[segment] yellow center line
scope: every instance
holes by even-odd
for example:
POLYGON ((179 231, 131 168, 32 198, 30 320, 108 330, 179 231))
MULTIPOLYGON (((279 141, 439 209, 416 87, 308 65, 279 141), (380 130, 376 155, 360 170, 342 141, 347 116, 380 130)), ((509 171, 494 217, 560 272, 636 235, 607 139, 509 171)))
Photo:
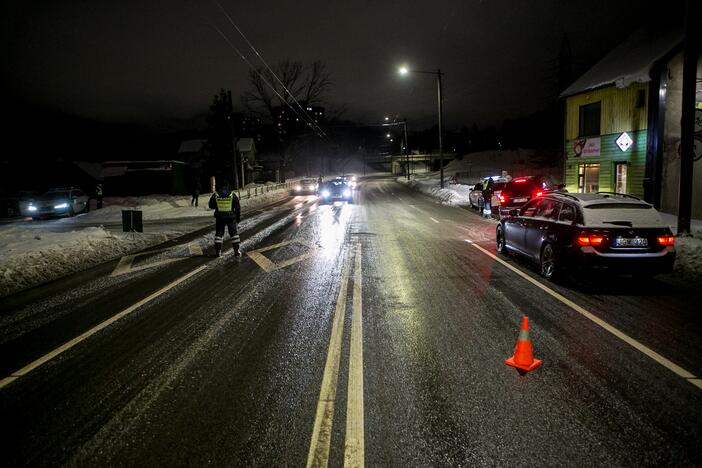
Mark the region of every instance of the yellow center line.
POLYGON ((690 372, 681 367, 639 342, 582 307, 513 266, 470 240, 465 240, 470 244, 485 254, 503 265, 556 299, 601 327, 610 333, 676 374, 701 389, 702 389, 702 380, 690 372))
POLYGON ((328 463, 336 394, 341 353, 341 349, 347 293, 349 278, 350 262, 347 256, 342 269, 340 289, 336 305, 328 351, 316 413, 306 467, 326 467, 328 463))
POLYGON ((11 375, 0 380, 0 389, 11 383, 17 379, 29 373, 35 369, 78 344, 113 323, 130 314, 142 306, 168 291, 189 278, 206 268, 208 265, 203 265, 177 279, 143 299, 71 340, 39 358, 22 368, 12 373, 11 375))
POLYGON ((363 343, 362 320, 362 267, 361 244, 359 243, 356 250, 354 275, 353 302, 351 330, 349 371, 347 405, 346 434, 344 467, 364 467, 364 412, 363 389, 363 343))

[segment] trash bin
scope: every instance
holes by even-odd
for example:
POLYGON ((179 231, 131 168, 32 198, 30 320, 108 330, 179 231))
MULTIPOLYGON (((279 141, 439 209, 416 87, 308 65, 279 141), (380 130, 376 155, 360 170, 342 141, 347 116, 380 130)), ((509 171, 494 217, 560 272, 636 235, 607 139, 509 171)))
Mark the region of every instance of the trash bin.
POLYGON ((122 210, 122 218, 123 232, 143 232, 142 210, 122 210))

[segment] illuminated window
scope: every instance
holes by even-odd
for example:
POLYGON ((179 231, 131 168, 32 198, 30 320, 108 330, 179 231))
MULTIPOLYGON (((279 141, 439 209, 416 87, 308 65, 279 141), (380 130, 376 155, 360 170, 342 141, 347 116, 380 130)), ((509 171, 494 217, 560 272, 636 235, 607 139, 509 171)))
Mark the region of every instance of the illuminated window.
POLYGON ((578 166, 578 193, 586 193, 597 192, 599 189, 599 182, 600 164, 582 164, 578 166))
POLYGON ((618 193, 627 193, 627 170, 628 166, 626 162, 615 162, 615 172, 614 191, 618 193))

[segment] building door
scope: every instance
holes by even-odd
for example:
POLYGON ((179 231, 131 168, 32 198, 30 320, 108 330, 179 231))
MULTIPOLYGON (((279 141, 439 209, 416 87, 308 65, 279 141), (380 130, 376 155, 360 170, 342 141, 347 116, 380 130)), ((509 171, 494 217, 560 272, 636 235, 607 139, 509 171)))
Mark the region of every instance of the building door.
POLYGON ((599 189, 599 185, 600 163, 594 164, 584 164, 578 165, 578 193, 584 193, 597 192, 599 189))
POLYGON ((614 184, 614 191, 618 193, 627 193, 627 170, 628 166, 626 162, 616 162, 614 166, 614 173, 615 177, 614 184))

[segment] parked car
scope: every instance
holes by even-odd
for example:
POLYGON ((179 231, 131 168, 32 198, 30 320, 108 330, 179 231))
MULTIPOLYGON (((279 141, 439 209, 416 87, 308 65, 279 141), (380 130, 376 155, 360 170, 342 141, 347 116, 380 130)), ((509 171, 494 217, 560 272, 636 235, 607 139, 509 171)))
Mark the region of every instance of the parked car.
POLYGON ((313 194, 317 193, 318 188, 318 184, 316 180, 311 178, 301 179, 294 187, 293 190, 294 194, 298 195, 303 194, 313 194))
POLYGON ((517 177, 508 182, 503 188, 498 196, 500 217, 507 216, 511 209, 518 209, 525 205, 531 199, 542 196, 544 193, 556 191, 563 191, 564 185, 556 185, 549 177, 541 176, 526 176, 524 177, 517 177))
POLYGON ((89 212, 89 197, 81 190, 70 187, 64 188, 52 189, 40 196, 33 198, 31 202, 27 205, 25 214, 35 219, 39 219, 43 217, 60 216, 73 216, 77 213, 85 212, 89 212))
POLYGON ((611 271, 627 273, 643 277, 672 271, 676 254, 674 246, 675 239, 669 227, 664 224, 658 212, 650 204, 628 195, 602 192, 582 194, 557 193, 553 192, 531 200, 519 209, 513 209, 507 217, 501 219, 496 229, 496 246, 499 253, 510 252, 520 254, 537 263, 542 276, 551 279, 568 269, 604 268, 611 271))
POLYGON ((471 207, 478 209, 479 213, 483 216, 489 217, 493 215, 493 208, 499 207, 499 196, 502 190, 509 181, 509 177, 497 176, 485 177, 480 183, 477 183, 469 193, 469 202, 471 207))
POLYGON ((321 187, 319 199, 321 203, 332 203, 338 201, 345 201, 349 203, 353 202, 353 192, 350 186, 342 180, 336 179, 335 180, 327 182, 321 187))
POLYGON ((19 216, 22 212, 23 208, 28 204, 30 198, 36 196, 35 192, 23 190, 14 190, 12 191, 3 191, 0 195, 0 217, 10 217, 19 216))

